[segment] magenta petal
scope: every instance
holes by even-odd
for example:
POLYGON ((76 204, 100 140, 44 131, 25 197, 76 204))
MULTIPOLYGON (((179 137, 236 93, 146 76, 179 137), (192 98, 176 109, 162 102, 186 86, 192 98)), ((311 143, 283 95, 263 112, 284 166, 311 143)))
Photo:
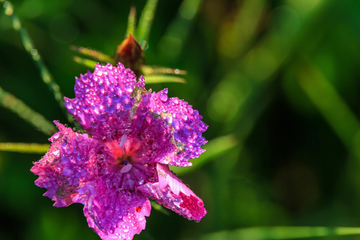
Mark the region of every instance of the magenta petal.
POLYGON ((157 93, 153 93, 151 97, 151 108, 155 113, 159 115, 168 122, 173 130, 173 134, 175 143, 179 150, 176 155, 172 155, 162 161, 161 163, 169 164, 179 166, 192 166, 191 162, 188 162, 189 159, 196 158, 205 151, 205 150, 200 147, 207 142, 202 134, 208 127, 205 123, 201 121, 202 117, 197 110, 193 110, 192 106, 185 101, 176 98, 168 98, 167 93, 167 88, 157 93))
POLYGON ((65 105, 68 111, 83 127, 87 131, 96 138, 101 138, 108 135, 113 135, 119 133, 121 136, 129 126, 130 122, 128 120, 135 101, 134 97, 130 96, 136 86, 144 86, 142 78, 137 84, 135 75, 130 69, 126 69, 120 62, 116 68, 110 64, 103 66, 99 64, 95 65, 94 73, 89 72, 75 79, 75 99, 70 99, 65 97, 65 105))
POLYGON ((137 187, 137 189, 147 196, 156 200, 160 204, 170 209, 187 218, 195 220, 201 220, 207 213, 204 207, 203 201, 197 196, 179 179, 170 171, 168 166, 160 164, 157 164, 157 170, 158 174, 159 182, 153 183, 148 183, 141 186, 137 187))
POLYGON ((48 189, 44 195, 55 201, 54 206, 59 207, 67 206, 73 203, 75 198, 78 194, 77 190, 88 182, 93 180, 95 172, 91 169, 96 141, 90 138, 85 134, 74 133, 71 128, 67 128, 55 121, 55 123, 59 129, 59 132, 54 134, 50 139, 52 143, 50 148, 43 158, 39 161, 34 163, 34 165, 31 169, 31 171, 40 177, 34 182, 37 186, 48 189))
POLYGON ((144 195, 139 192, 130 192, 125 190, 109 188, 106 187, 106 183, 107 178, 101 178, 97 180, 92 184, 86 186, 84 190, 85 194, 88 194, 88 200, 85 204, 84 209, 84 213, 87 219, 90 228, 92 228, 103 240, 118 239, 127 239, 131 240, 135 234, 139 234, 145 228, 146 222, 145 216, 150 216, 151 205, 148 199, 144 195))

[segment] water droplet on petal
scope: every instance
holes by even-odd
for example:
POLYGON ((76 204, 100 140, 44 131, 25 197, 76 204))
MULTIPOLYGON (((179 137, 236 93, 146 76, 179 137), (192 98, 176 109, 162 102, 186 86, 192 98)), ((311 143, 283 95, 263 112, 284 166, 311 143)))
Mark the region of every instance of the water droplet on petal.
POLYGON ((59 157, 60 155, 60 150, 55 150, 54 152, 53 150, 53 154, 55 157, 59 157))
POLYGON ((125 90, 129 92, 133 92, 131 91, 133 90, 131 85, 127 84, 125 86, 125 90))
POLYGON ((113 105, 111 105, 109 106, 104 110, 108 113, 113 113, 115 111, 115 107, 113 105))
POLYGON ((165 102, 169 99, 168 98, 167 94, 163 93, 161 94, 160 95, 160 99, 161 101, 165 102))
POLYGON ((73 170, 71 168, 67 167, 65 167, 62 172, 64 175, 69 176, 73 174, 73 170))
POLYGON ((132 165, 131 164, 127 164, 127 165, 123 167, 120 171, 122 173, 126 173, 130 171, 132 167, 132 165))
POLYGON ((61 162, 64 164, 67 164, 69 162, 69 158, 67 156, 63 155, 61 158, 61 162))

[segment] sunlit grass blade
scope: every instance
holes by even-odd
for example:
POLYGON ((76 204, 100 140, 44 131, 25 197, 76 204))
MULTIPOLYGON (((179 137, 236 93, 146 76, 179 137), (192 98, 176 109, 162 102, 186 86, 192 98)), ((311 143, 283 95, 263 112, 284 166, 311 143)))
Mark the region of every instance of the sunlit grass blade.
POLYGON ((147 75, 149 76, 145 76, 145 83, 147 84, 164 83, 174 82, 175 83, 184 83, 186 82, 185 79, 173 76, 163 75, 147 75))
POLYGON ((56 132, 56 129, 54 124, 47 120, 40 114, 36 112, 33 110, 23 102, 11 94, 5 91, 0 87, 0 105, 9 109, 34 126, 40 131, 47 135, 50 135, 56 132))
MULTIPOLYGON (((65 108, 64 103, 63 96, 60 90, 59 86, 55 81, 42 60, 40 55, 34 45, 25 28, 23 28, 19 19, 14 12, 13 5, 8 1, 6 1, 3 6, 5 10, 5 14, 11 17, 13 28, 20 33, 21 40, 23 45, 25 49, 31 56, 40 71, 41 77, 45 84, 47 84, 51 92, 53 93, 56 100, 66 116, 69 122, 73 122, 73 118, 68 113, 65 108)), ((3 0, 0 1, 3 2, 3 0)))
POLYGON ((239 142, 235 136, 231 134, 226 136, 219 137, 208 142, 204 147, 207 150, 202 154, 201 154, 199 158, 195 159, 193 162, 193 166, 191 167, 179 167, 171 166, 170 169, 176 173, 178 175, 187 173, 191 171, 193 171, 227 151, 240 144, 239 143, 239 142))
POLYGON ((151 66, 144 65, 141 69, 144 75, 162 74, 169 74, 182 75, 186 75, 187 73, 187 71, 178 69, 165 68, 163 67, 151 66))
POLYGON ((101 62, 111 63, 114 64, 114 61, 112 57, 103 53, 99 52, 95 50, 89 49, 88 48, 73 46, 74 45, 70 46, 70 49, 74 51, 78 52, 86 56, 89 56, 96 60, 100 61, 101 62))
POLYGON ((360 159, 360 151, 359 153, 360 142, 355 142, 357 133, 360 131, 360 124, 357 118, 337 91, 327 79, 320 69, 309 61, 303 61, 301 66, 296 70, 296 78, 299 84, 332 128, 350 152, 354 152, 360 159))
POLYGON ((293 227, 280 226, 276 227, 255 227, 249 228, 239 229, 232 231, 222 231, 209 234, 204 236, 199 239, 204 240, 224 240, 222 239, 241 240, 243 239, 250 240, 281 239, 292 239, 305 238, 316 237, 350 235, 356 235, 360 234, 360 228, 358 227, 298 227, 293 227))
POLYGON ((136 17, 136 9, 133 5, 130 10, 129 16, 128 18, 128 22, 125 38, 129 37, 130 34, 134 36, 135 39, 136 37, 136 35, 134 35, 135 31, 136 17))
POLYGON ((88 68, 94 69, 95 66, 98 62, 92 60, 79 57, 75 56, 73 56, 73 60, 78 63, 87 67, 90 67, 88 68))
POLYGON ((24 153, 28 153, 43 154, 47 152, 50 146, 49 144, 45 144, 25 143, 12 143, 6 142, 8 143, 0 143, 0 151, 15 152, 24 153))
POLYGON ((178 13, 175 19, 171 23, 167 29, 165 34, 162 38, 160 42, 158 43, 158 47, 161 52, 167 60, 173 60, 177 58, 181 51, 184 43, 188 35, 190 29, 192 25, 192 21, 195 17, 201 3, 201 0, 184 0, 181 5, 178 13))
POLYGON ((136 35, 138 43, 144 40, 148 40, 148 37, 151 27, 155 13, 156 8, 158 0, 148 0, 141 14, 137 28, 136 35))
POLYGON ((244 0, 239 8, 235 19, 228 23, 229 25, 228 27, 224 27, 219 37, 220 37, 218 47, 220 54, 229 58, 235 58, 241 56, 245 49, 248 49, 248 46, 253 39, 264 12, 266 4, 264 0, 244 0), (241 41, 238 40, 241 39, 241 41))
POLYGON ((151 201, 151 204, 152 208, 168 216, 170 215, 169 211, 165 209, 165 208, 153 201, 151 201))

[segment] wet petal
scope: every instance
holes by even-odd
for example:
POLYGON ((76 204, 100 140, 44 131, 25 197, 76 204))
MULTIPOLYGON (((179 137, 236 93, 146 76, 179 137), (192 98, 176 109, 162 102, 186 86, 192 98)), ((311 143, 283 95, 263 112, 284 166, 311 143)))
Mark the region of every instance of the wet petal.
POLYGON ((167 88, 157 93, 153 93, 151 96, 151 110, 167 122, 169 126, 173 131, 173 138, 172 142, 176 146, 177 150, 176 154, 173 154, 167 158, 162 159, 161 163, 169 164, 179 166, 191 166, 192 164, 187 160, 197 157, 206 150, 200 147, 207 142, 202 134, 208 127, 205 123, 201 121, 202 117, 197 110, 193 110, 192 106, 185 101, 176 98, 168 98, 167 93, 167 88))
POLYGON ((136 188, 140 191, 145 195, 153 199, 157 200, 157 202, 165 207, 170 209, 187 218, 195 220, 201 220, 207 213, 204 207, 203 201, 197 196, 179 179, 169 170, 168 166, 160 164, 157 164, 157 170, 158 174, 159 182, 152 183, 148 183, 136 188))
POLYGON ((139 192, 132 192, 116 188, 106 187, 106 178, 100 178, 92 184, 87 186, 83 189, 85 194, 88 194, 88 202, 85 203, 84 209, 84 213, 87 219, 90 228, 92 228, 103 240, 118 239, 133 239, 134 234, 138 234, 145 228, 146 222, 145 216, 149 216, 150 214, 151 206, 149 200, 139 192))
POLYGON ((101 138, 105 136, 123 135, 125 131, 129 126, 130 122, 128 120, 135 101, 131 94, 136 86, 143 86, 143 81, 136 82, 136 76, 130 69, 126 69, 120 62, 116 68, 110 64, 104 66, 97 64, 95 67, 94 73, 88 72, 75 80, 75 99, 70 99, 65 97, 65 105, 69 113, 92 135, 97 138, 101 138))
POLYGON ((87 134, 80 134, 73 132, 71 128, 65 128, 61 123, 54 122, 59 129, 59 132, 54 134, 50 139, 52 143, 50 148, 43 158, 39 161, 34 163, 34 165, 31 169, 31 171, 40 177, 34 182, 37 186, 48 189, 44 195, 55 201, 54 206, 60 207, 67 206, 73 203, 75 198, 78 194, 77 190, 87 183, 95 178, 96 174, 96 170, 94 167, 95 158, 93 157, 97 141, 89 138, 87 134))

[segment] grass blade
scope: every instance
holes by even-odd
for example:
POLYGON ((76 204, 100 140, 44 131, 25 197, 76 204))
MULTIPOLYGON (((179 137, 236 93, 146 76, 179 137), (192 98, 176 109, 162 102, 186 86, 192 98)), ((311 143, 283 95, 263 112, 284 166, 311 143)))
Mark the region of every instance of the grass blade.
POLYGON ((149 76, 145 76, 145 83, 147 84, 164 83, 169 82, 184 83, 186 82, 185 79, 173 76, 161 75, 147 75, 149 76))
POLYGON ((96 62, 92 60, 79 57, 75 56, 73 56, 73 60, 78 63, 85 66, 90 68, 93 69, 94 69, 95 65, 99 62, 96 62))
POLYGON ((205 146, 206 151, 202 154, 201 154, 199 158, 194 160, 193 165, 192 167, 180 167, 170 166, 170 169, 176 173, 178 175, 187 173, 195 170, 216 157, 231 149, 239 144, 239 142, 234 135, 230 134, 225 136, 219 137, 210 141, 205 146))
POLYGON ((155 13, 156 8, 158 0, 148 0, 143 10, 139 20, 139 24, 138 25, 136 34, 138 42, 140 42, 144 40, 147 40, 151 27, 155 13))
POLYGON ((168 216, 170 215, 169 211, 167 210, 159 204, 153 201, 150 201, 151 203, 152 208, 168 216))
POLYGON ((242 239, 251 240, 279 239, 293 239, 302 238, 319 237, 341 235, 356 235, 360 234, 360 227, 308 227, 310 226, 302 227, 295 227, 279 226, 277 227, 258 227, 239 229, 232 231, 223 231, 209 234, 202 237, 201 240, 223 240, 221 239, 238 240, 242 239))
POLYGON ((101 62, 111 63, 114 64, 114 61, 112 57, 103 53, 99 52, 95 50, 90 49, 82 47, 72 46, 70 46, 70 49, 74 51, 78 52, 86 56, 92 57, 92 58, 101 62))
POLYGON ((133 5, 130 10, 129 16, 128 19, 128 24, 126 32, 125 38, 129 37, 130 34, 134 36, 135 39, 137 37, 134 35, 135 31, 136 15, 136 9, 133 5))
MULTIPOLYGON (((40 71, 41 77, 44 83, 47 84, 51 92, 53 93, 56 100, 66 116, 69 122, 73 122, 73 118, 70 115, 65 108, 64 103, 63 96, 60 90, 59 86, 54 80, 52 76, 45 65, 40 55, 33 45, 32 41, 27 32, 21 25, 21 23, 19 19, 14 12, 13 5, 8 1, 6 1, 3 6, 5 10, 5 14, 11 17, 13 26, 14 29, 20 33, 21 40, 23 45, 25 49, 32 57, 36 65, 40 71)), ((0 0, 0 2, 4 2, 4 0, 0 0)))
POLYGON ((178 13, 175 19, 171 23, 167 29, 165 34, 159 43, 158 47, 161 52, 166 58, 168 60, 173 60, 177 58, 181 51, 184 43, 188 35, 190 29, 192 25, 192 21, 196 15, 200 5, 201 0, 184 0, 181 5, 178 13), (178 30, 181 29, 181 31, 178 30))
POLYGON ((360 154, 359 150, 360 142, 356 142, 357 134, 360 130, 360 124, 357 118, 337 91, 317 67, 309 61, 304 61, 302 65, 296 70, 296 79, 301 87, 329 124, 348 149, 351 152, 355 153, 360 160, 360 154))
POLYGON ((25 143, 12 143, 6 142, 8 143, 0 143, 0 151, 15 152, 24 153, 28 153, 43 154, 47 152, 50 146, 49 144, 45 144, 25 143))
POLYGON ((5 91, 0 87, 0 105, 1 105, 9 109, 34 126, 40 131, 47 135, 50 135, 56 132, 56 129, 54 125, 49 121, 45 119, 42 115, 38 113, 33 110, 23 102, 11 94, 5 91))

